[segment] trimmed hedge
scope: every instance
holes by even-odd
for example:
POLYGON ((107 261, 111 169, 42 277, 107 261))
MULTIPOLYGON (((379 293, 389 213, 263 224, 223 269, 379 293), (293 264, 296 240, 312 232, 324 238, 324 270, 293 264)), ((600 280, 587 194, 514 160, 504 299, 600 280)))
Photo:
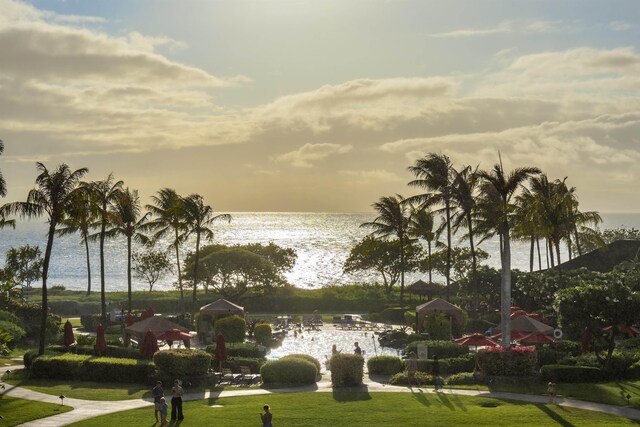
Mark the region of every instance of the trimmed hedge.
POLYGON ((243 342, 246 334, 246 322, 242 317, 236 315, 217 319, 214 324, 214 335, 222 334, 224 337, 226 342, 243 342))
POLYGON ((146 382, 156 369, 153 364, 146 361, 115 358, 96 358, 84 355, 65 354, 58 356, 44 356, 36 358, 31 365, 30 374, 31 378, 49 378, 54 379, 128 383, 135 382, 146 382))
MULTIPOLYGON (((128 347, 124 347, 108 345, 101 356, 116 358, 143 359, 146 357, 140 355, 139 350, 128 347)), ((47 347, 48 350, 58 353, 69 353, 85 355, 98 355, 98 353, 93 345, 89 346, 85 345, 79 345, 67 347, 62 345, 55 345, 47 347)))
POLYGON ((171 378, 180 378, 205 375, 208 371, 211 364, 212 356, 204 351, 193 349, 175 349, 160 351, 155 353, 153 359, 159 371, 160 376, 171 378))
POLYGON ((28 371, 31 367, 33 362, 38 356, 38 352, 34 350, 29 350, 24 353, 23 358, 23 364, 28 371))
POLYGON ((462 372, 455 374, 448 377, 445 382, 448 385, 474 385, 482 382, 482 378, 479 374, 472 372, 462 372))
POLYGON ((101 323, 101 315, 90 314, 86 315, 81 315, 80 320, 84 330, 88 332, 94 332, 97 330, 97 326, 101 323))
POLYGON ((541 368, 541 375, 544 381, 564 382, 569 383, 592 382, 602 381, 604 378, 603 372, 600 368, 581 366, 551 365, 546 365, 541 368))
MULTIPOLYGON (((392 376, 389 380, 390 385, 409 385, 407 373, 408 372, 404 371, 396 374, 392 376)), ((433 376, 424 372, 416 372, 415 378, 419 384, 424 385, 431 385, 435 384, 434 381, 433 376)))
POLYGON ((330 359, 331 371, 331 379, 334 387, 351 386, 356 386, 362 384, 364 372, 363 373, 364 361, 363 357, 359 355, 343 354, 336 354, 330 359))
POLYGON ((303 354, 292 354, 282 357, 281 359, 298 358, 306 360, 312 363, 316 366, 318 372, 322 371, 321 370, 321 365, 319 361, 315 358, 309 355, 303 354))
POLYGON ((404 370, 406 365, 399 357, 384 355, 368 358, 367 365, 369 374, 389 375, 393 375, 400 372, 404 370))
POLYGON ((303 385, 315 383, 318 372, 315 365, 307 360, 300 358, 295 358, 291 358, 268 361, 261 367, 260 371, 263 383, 268 384, 291 385, 303 385))
MULTIPOLYGON (((475 355, 471 354, 468 354, 461 357, 453 358, 439 359, 439 369, 441 374, 453 374, 461 372, 469 372, 475 370, 476 364, 475 355)), ((419 372, 424 372, 431 373, 433 370, 433 359, 418 359, 417 362, 419 372)), ((403 370, 406 370, 406 360, 403 360, 403 370)))
POLYGON ((535 369, 537 365, 537 356, 535 351, 527 347, 520 347, 509 349, 504 349, 499 347, 489 350, 484 350, 477 353, 477 359, 478 365, 483 374, 493 376, 529 376, 535 369))
POLYGON ((426 345, 428 348, 428 357, 432 358, 436 355, 440 359, 456 358, 465 355, 469 353, 469 347, 459 345, 450 341, 434 340, 428 340, 426 341, 418 341, 412 342, 406 346, 404 353, 408 354, 412 352, 419 354, 417 349, 419 345, 426 345))
POLYGON ((261 323, 255 325, 254 331, 254 335, 256 342, 262 345, 265 345, 271 341, 272 335, 272 329, 270 324, 261 323))

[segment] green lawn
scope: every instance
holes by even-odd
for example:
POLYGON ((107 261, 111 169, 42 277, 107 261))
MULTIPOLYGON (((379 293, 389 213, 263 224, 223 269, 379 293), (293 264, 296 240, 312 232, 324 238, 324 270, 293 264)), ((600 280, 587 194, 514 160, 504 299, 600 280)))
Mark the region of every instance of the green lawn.
MULTIPOLYGON (((445 425, 449 426, 462 425, 486 426, 509 425, 505 420, 511 420, 513 425, 543 426, 548 425, 581 426, 613 426, 636 425, 632 420, 598 413, 557 406, 508 402, 491 399, 428 393, 356 393, 336 392, 332 393, 294 393, 201 400, 184 403, 185 420, 182 425, 214 425, 241 427, 259 425, 261 408, 265 403, 270 405, 274 414, 274 425, 291 427, 304 426, 320 426, 345 427, 360 426, 445 425)), ((148 407, 98 417, 71 425, 94 427, 120 425, 137 426, 148 425, 153 422, 153 412, 148 407)))
POLYGON ((64 325, 68 319, 74 328, 78 328, 82 327, 82 324, 80 320, 80 317, 63 317, 61 320, 61 325, 64 325))
POLYGON ((1 426, 15 426, 26 422, 43 418, 69 411, 73 408, 49 403, 36 402, 7 396, 0 396, 0 414, 3 418, 0 422, 1 426))

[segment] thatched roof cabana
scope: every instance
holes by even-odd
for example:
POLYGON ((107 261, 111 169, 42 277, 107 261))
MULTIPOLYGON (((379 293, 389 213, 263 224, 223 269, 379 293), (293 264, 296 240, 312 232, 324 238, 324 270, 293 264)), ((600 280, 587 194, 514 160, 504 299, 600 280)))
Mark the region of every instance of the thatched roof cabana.
POLYGON ((424 318, 429 315, 435 313, 442 313, 449 316, 461 325, 463 322, 463 310, 460 308, 440 298, 438 298, 421 305, 417 306, 416 309, 417 323, 418 329, 421 329, 424 322, 424 318))
POLYGON ((441 295, 445 290, 443 287, 432 282, 426 282, 420 279, 415 282, 408 286, 407 285, 406 291, 409 293, 427 297, 428 301, 432 299, 433 295, 441 295))

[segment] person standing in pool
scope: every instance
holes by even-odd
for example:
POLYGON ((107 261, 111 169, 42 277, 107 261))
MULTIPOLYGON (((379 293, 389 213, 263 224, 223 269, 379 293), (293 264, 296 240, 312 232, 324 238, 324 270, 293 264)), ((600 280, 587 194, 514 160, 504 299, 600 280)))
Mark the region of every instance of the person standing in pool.
POLYGON ((362 355, 362 349, 360 347, 358 342, 355 342, 354 345, 355 346, 354 350, 354 354, 358 355, 362 355))

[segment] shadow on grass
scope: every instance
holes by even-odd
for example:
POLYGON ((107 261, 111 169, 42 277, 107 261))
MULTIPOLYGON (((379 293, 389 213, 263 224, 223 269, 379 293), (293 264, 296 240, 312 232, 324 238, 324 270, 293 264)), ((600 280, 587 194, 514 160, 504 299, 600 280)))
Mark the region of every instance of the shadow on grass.
POLYGON ((574 425, 566 420, 561 416, 546 405, 542 404, 535 404, 535 406, 548 416, 551 419, 560 425, 566 427, 573 427, 574 425))
POLYGON ((370 394, 366 385, 362 385, 360 386, 334 388, 332 394, 333 399, 338 402, 342 402, 365 401, 373 399, 370 394))
POLYGON ((442 393, 436 393, 436 395, 438 399, 443 405, 452 411, 456 410, 455 409, 453 402, 452 404, 452 399, 449 398, 449 395, 442 393))
POLYGON ((463 412, 468 412, 467 408, 459 397, 459 396, 454 394, 450 394, 450 399, 456 407, 460 409, 463 412))
POLYGON ((427 407, 431 406, 431 402, 427 399, 427 396, 425 392, 420 388, 413 388, 411 393, 414 399, 419 403, 426 407, 427 407))

